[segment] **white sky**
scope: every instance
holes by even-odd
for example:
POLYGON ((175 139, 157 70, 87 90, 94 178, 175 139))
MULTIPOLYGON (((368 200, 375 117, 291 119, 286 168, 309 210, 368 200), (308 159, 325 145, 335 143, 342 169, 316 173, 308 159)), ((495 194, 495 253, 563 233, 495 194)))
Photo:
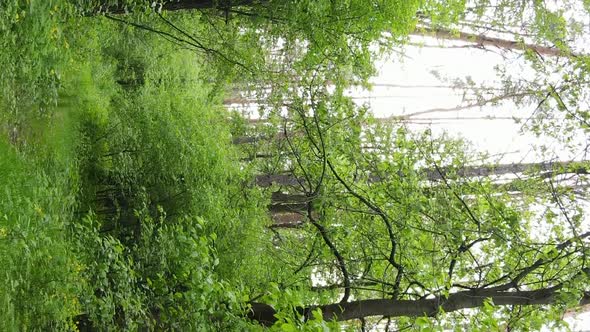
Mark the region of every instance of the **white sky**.
MULTIPOLYGON (((438 108, 451 108, 468 103, 462 102, 462 91, 448 88, 427 88, 423 86, 434 86, 449 85, 438 80, 430 71, 435 70, 445 77, 462 79, 468 76, 477 82, 492 83, 496 81, 495 66, 505 62, 499 54, 474 49, 456 48, 452 49, 408 47, 406 54, 409 58, 401 61, 397 58, 378 62, 379 74, 372 81, 375 85, 371 91, 355 90, 350 93, 359 104, 367 103, 378 118, 400 115, 438 108), (409 88, 382 86, 387 84, 396 85, 416 86, 416 88, 409 88)), ((515 107, 513 103, 507 102, 498 106, 475 107, 452 112, 444 111, 411 117, 416 120, 425 119, 416 124, 409 124, 410 128, 419 129, 431 128, 434 134, 445 131, 455 136, 461 136, 472 142, 477 150, 486 151, 493 155, 502 155, 501 163, 540 161, 539 155, 534 153, 533 148, 541 143, 548 145, 553 152, 552 159, 566 160, 575 159, 575 155, 548 139, 541 140, 530 133, 520 133, 521 125, 516 123, 511 117, 527 118, 533 108, 525 109, 515 107), (488 119, 465 119, 488 117, 488 119)), ((513 61, 516 67, 519 61, 513 61)))

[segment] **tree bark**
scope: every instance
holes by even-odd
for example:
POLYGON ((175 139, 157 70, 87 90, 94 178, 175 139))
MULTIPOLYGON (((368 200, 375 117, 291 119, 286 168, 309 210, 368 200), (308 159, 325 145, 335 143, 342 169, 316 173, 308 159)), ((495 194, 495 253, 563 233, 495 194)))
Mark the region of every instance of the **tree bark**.
POLYGON ((269 210, 272 214, 296 212, 302 212, 306 211, 307 207, 307 203, 287 202, 280 202, 278 203, 273 203, 269 206, 269 210))
POLYGON ((294 194, 278 192, 274 192, 271 194, 271 198, 272 202, 277 203, 306 203, 310 201, 310 198, 304 195, 298 194, 294 194))
MULTIPOLYGON (((590 174, 590 168, 583 165, 576 165, 578 162, 569 161, 564 162, 552 162, 530 163, 508 164, 501 164, 493 166, 468 166, 457 170, 456 174, 452 174, 448 168, 442 168, 442 175, 449 178, 464 177, 469 177, 501 175, 522 173, 528 171, 537 171, 543 173, 542 176, 547 176, 555 174, 590 174)), ((268 187, 273 184, 277 184, 283 186, 294 186, 298 185, 297 178, 290 174, 278 174, 276 175, 266 174, 256 176, 256 185, 263 187, 268 187)), ((427 179, 433 181, 441 180, 443 176, 435 169, 424 169, 422 172, 427 179)), ((377 182, 384 180, 377 176, 372 176, 368 181, 377 182)), ((397 176, 403 176, 403 174, 397 174, 397 176)))
MULTIPOLYGON (((520 98, 533 95, 533 92, 527 91, 528 92, 512 93, 497 96, 486 100, 482 100, 477 102, 465 105, 448 108, 434 108, 402 115, 397 116, 393 116, 384 119, 395 120, 409 120, 415 117, 435 113, 456 112, 473 108, 486 106, 492 104, 492 105, 505 100, 516 98, 520 98)), ((419 120, 419 118, 415 120, 419 120)))
POLYGON ((255 181, 257 186, 264 187, 268 187, 272 185, 272 184, 276 184, 284 186, 295 186, 299 183, 296 177, 291 174, 264 174, 260 175, 257 175, 255 181))
POLYGON ((272 214, 273 224, 269 226, 272 228, 299 228, 303 226, 305 222, 305 216, 300 213, 294 212, 287 213, 278 213, 272 214))
POLYGON ((575 57, 579 55, 571 52, 567 52, 557 48, 533 44, 522 43, 515 41, 499 38, 486 36, 481 34, 476 34, 464 32, 452 32, 449 30, 441 28, 434 28, 421 26, 412 33, 413 35, 432 36, 441 39, 460 41, 475 44, 482 47, 494 47, 509 50, 522 51, 531 50, 541 55, 550 56, 554 56, 575 57))
MULTIPOLYGON (((223 9, 227 9, 232 7, 245 6, 250 6, 263 1, 249 0, 174 0, 170 1, 166 1, 160 9, 168 11, 188 10, 201 9, 210 9, 214 8, 223 9)), ((113 6, 101 6, 96 10, 99 12, 107 12, 111 14, 123 14, 127 12, 127 8, 120 5, 113 6)), ((151 1, 146 1, 148 5, 151 1)))
MULTIPOLYGON (((522 173, 528 171, 536 171, 544 173, 557 173, 588 174, 589 170, 588 167, 581 166, 573 167, 576 162, 568 161, 566 162, 552 162, 530 163, 508 164, 501 164, 493 166, 483 166, 465 167, 458 170, 456 175, 459 177, 471 177, 482 176, 501 175, 522 173)), ((428 169, 424 172, 429 180, 441 180, 441 174, 437 171, 432 169, 428 169)), ((446 173, 445 168, 442 173, 446 173)), ((444 174, 442 175, 446 176, 449 174, 444 174)))
MULTIPOLYGON (((332 320, 343 321, 374 316, 403 317, 435 316, 441 307, 446 313, 463 309, 481 307, 486 299, 490 299, 496 306, 519 305, 546 305, 556 303, 559 287, 555 287, 530 291, 513 291, 509 292, 485 290, 465 291, 450 294, 447 299, 440 298, 412 300, 369 299, 343 303, 338 303, 300 308, 297 309, 307 319, 311 318, 311 312, 317 309, 321 310, 326 321, 332 320)), ((262 303, 253 303, 249 314, 250 318, 259 322, 264 325, 272 325, 277 319, 273 316, 277 313, 272 306, 262 303)), ((586 292, 580 301, 580 305, 590 304, 590 293, 586 292)))

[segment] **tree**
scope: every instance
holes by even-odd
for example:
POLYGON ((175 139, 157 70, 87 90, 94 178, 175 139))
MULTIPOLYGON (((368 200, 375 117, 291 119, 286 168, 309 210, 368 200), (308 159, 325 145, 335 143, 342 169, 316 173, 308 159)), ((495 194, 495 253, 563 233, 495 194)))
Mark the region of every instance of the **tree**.
MULTIPOLYGON (((500 177, 503 175, 514 175, 526 172, 541 173, 540 176, 545 177, 550 177, 556 174, 588 174, 588 169, 584 166, 584 162, 575 162, 551 162, 531 163, 509 164, 499 164, 487 166, 473 166, 450 170, 441 169, 440 172, 435 169, 428 169, 422 170, 427 180, 432 181, 442 180, 445 177, 451 177, 454 179, 466 177, 500 177)), ((261 186, 268 186, 275 184, 282 186, 295 186, 299 183, 292 175, 286 174, 278 174, 276 175, 265 174, 256 176, 256 183, 261 186)), ((277 195, 275 201, 288 201, 289 197, 280 197, 277 195)), ((371 181, 381 181, 382 179, 376 176, 369 179, 371 181)), ((403 177, 403 174, 397 174, 393 175, 403 177)))
MULTIPOLYGON (((315 306, 299 309, 306 319, 310 319, 312 310, 320 309, 325 320, 338 320, 342 321, 377 316, 398 317, 403 316, 416 317, 437 315, 441 311, 447 313, 463 309, 482 307, 488 301, 496 305, 504 306, 548 305, 556 303, 558 292, 561 287, 551 287, 551 288, 529 291, 475 290, 463 291, 450 294, 448 297, 416 300, 404 300, 382 299, 364 300, 315 306)), ((259 303, 253 303, 250 317, 266 325, 272 324, 279 320, 275 316, 276 310, 270 306, 259 303)), ((585 293, 578 304, 583 305, 590 303, 590 293, 585 293)))
MULTIPOLYGON (((504 187, 494 186, 494 179, 469 177, 535 169, 533 165, 504 165, 473 167, 461 167, 470 156, 463 143, 425 134, 414 136, 395 123, 374 121, 342 95, 329 94, 325 90, 307 94, 317 96, 313 100, 299 99, 291 104, 291 116, 281 126, 282 141, 289 153, 284 155, 284 164, 294 174, 285 177, 298 196, 276 194, 275 201, 297 198, 296 209, 305 222, 296 224, 298 228, 276 228, 280 236, 277 244, 281 249, 276 255, 295 271, 292 278, 276 281, 281 292, 299 290, 308 301, 291 304, 292 309, 305 320, 314 319, 313 312, 319 308, 326 320, 367 320, 374 316, 387 316, 400 328, 408 324, 435 324, 433 320, 418 317, 446 317, 460 322, 498 315, 515 329, 527 319, 546 324, 551 321, 558 323, 560 308, 588 303, 590 296, 584 282, 589 277, 585 261, 588 232, 584 232, 581 222, 583 205, 568 194, 567 180, 548 164, 536 164, 536 185, 528 183, 519 197, 511 197, 504 187), (532 232, 535 227, 548 227, 559 231, 541 236, 532 232), (527 310, 525 306, 542 306, 549 311, 527 310), (326 287, 317 287, 311 280, 322 280, 326 287), (464 313, 468 308, 480 308, 474 314, 464 313), (361 150, 363 144, 379 148, 361 150), (543 213, 532 213, 541 207, 543 213), (304 135, 289 135, 301 131, 304 135)), ((252 301, 250 317, 266 325, 290 323, 284 311, 290 306, 271 301, 252 301)))

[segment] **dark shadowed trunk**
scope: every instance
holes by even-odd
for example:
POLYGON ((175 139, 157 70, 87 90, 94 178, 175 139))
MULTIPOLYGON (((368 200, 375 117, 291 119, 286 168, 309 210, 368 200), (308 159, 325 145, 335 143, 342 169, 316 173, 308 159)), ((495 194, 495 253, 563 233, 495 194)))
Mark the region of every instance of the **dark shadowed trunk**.
MULTIPOLYGON (((554 287, 530 291, 498 291, 482 289, 475 291, 466 291, 450 294, 447 299, 441 298, 414 300, 373 299, 300 308, 298 310, 307 319, 311 318, 311 312, 316 309, 321 309, 324 319, 328 321, 333 319, 343 321, 374 316, 404 317, 435 316, 441 307, 445 313, 463 309, 481 307, 486 299, 490 299, 496 306, 521 305, 544 305, 554 303, 557 299, 560 287, 554 287)), ((276 322, 276 311, 271 306, 261 303, 252 303, 252 308, 249 314, 250 318, 268 326, 276 322)), ((586 292, 580 301, 580 305, 590 304, 590 293, 586 292)))
MULTIPOLYGON (((166 1, 160 9, 169 11, 203 9, 208 9, 217 8, 222 10, 240 6, 251 6, 265 1, 263 0, 175 0, 171 1, 166 1)), ((119 5, 109 6, 103 5, 96 9, 100 12, 107 12, 113 14, 123 14, 127 12, 127 9, 123 6, 119 5)))

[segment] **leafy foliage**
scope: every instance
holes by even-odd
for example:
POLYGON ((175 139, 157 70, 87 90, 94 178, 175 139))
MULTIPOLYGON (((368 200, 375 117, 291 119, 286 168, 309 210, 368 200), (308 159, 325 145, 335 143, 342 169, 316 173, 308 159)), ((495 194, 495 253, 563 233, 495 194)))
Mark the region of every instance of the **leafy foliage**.
MULTIPOLYGON (((502 318, 512 328, 537 329, 551 322, 559 323, 559 313, 587 298, 586 233, 581 233, 583 209, 557 175, 583 169, 586 165, 572 165, 541 176, 532 170, 526 179, 501 184, 492 179, 463 176, 465 164, 476 159, 465 142, 427 133, 415 134, 400 124, 377 122, 366 107, 357 106, 344 92, 352 85, 365 84, 374 72, 373 59, 404 43, 419 17, 437 26, 453 26, 468 5, 462 1, 245 1, 234 7, 219 1, 185 1, 148 4, 142 1, 37 1, 3 0, 0 7, 0 46, 7 51, 0 54, 0 264, 0 329, 5 330, 261 330, 267 327, 276 331, 357 329, 376 322, 361 306, 372 301, 408 301, 416 312, 390 314, 387 324, 398 328, 433 329, 451 327, 453 323, 474 324, 483 330, 503 328, 502 318), (270 120, 255 129, 220 105, 225 93, 234 86, 250 87, 270 120), (256 187, 256 172, 280 173, 293 179, 289 184, 275 183, 266 188, 256 187), (299 221, 284 229, 268 217, 274 209, 295 213, 299 221), (250 146, 231 144, 240 135, 254 133, 260 140, 250 146), (552 231, 547 234, 532 234, 542 222, 552 231), (167 11, 190 3, 200 10, 167 11), (505 188, 517 188, 521 196, 515 200, 505 188), (527 304, 544 305, 543 310, 528 310, 527 304), (337 319, 359 319, 340 326, 337 319), (539 200, 547 210, 539 217, 539 200), (477 294, 477 300, 465 301, 467 295, 477 294), (458 310, 479 307, 470 314, 458 310), (261 151, 271 157, 256 158, 261 151)), ((569 45, 557 43, 569 33, 560 13, 534 7, 537 37, 552 41, 565 52, 569 45)), ((559 87, 547 92, 562 112, 586 96, 572 86, 586 79, 586 57, 571 57, 566 85, 573 93, 564 100, 559 87)), ((540 62, 531 59, 540 76, 549 76, 540 62)), ((573 114, 585 117, 580 108, 573 114)))

